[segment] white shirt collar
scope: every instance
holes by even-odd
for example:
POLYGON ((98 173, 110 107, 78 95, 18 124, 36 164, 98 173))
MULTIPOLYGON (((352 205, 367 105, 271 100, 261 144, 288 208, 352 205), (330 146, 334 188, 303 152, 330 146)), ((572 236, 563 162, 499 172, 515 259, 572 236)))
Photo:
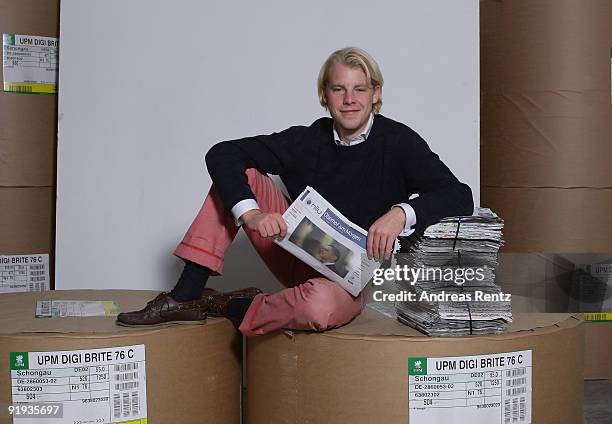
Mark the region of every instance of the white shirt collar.
POLYGON ((334 124, 333 130, 333 134, 335 143, 340 146, 348 147, 356 145, 366 140, 370 133, 373 125, 374 118, 374 114, 370 113, 369 119, 364 131, 362 133, 351 140, 350 144, 347 144, 341 140, 339 135, 334 124))

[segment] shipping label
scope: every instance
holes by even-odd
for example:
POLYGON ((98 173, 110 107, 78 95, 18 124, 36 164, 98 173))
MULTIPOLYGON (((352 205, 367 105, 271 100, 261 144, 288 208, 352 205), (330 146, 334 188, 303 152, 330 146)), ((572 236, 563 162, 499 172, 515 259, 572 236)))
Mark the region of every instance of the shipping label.
POLYGON ((110 317, 118 315, 119 311, 118 305, 113 301, 92 301, 70 300, 42 300, 37 302, 35 317, 38 318, 88 317, 97 316, 103 316, 110 317))
POLYGON ((531 423, 532 387, 532 350, 485 355, 448 357, 420 357, 408 359, 409 391, 409 424, 432 424, 436 423, 457 424, 490 424, 531 423))
MULTIPOLYGON (((48 418, 44 422, 53 423, 87 424, 102 423, 147 424, 146 374, 145 345, 132 345, 128 346, 85 350, 38 352, 10 352, 10 363, 13 405, 42 404, 49 403, 61 405, 63 418, 48 418)), ((36 418, 14 415, 14 422, 21 424, 35 424, 41 422, 36 418)))
POLYGON ((570 310, 576 310, 584 313, 586 320, 592 322, 608 322, 612 321, 612 264, 600 264, 577 264, 575 272, 571 291, 570 310))
POLYGON ((4 91, 24 93, 49 94, 57 94, 58 64, 58 55, 59 45, 58 38, 15 34, 3 34, 3 72, 4 76, 3 87, 4 91))
POLYGON ((49 254, 32 254, 30 255, 0 255, 0 293, 20 292, 45 291, 50 290, 49 266, 49 254))

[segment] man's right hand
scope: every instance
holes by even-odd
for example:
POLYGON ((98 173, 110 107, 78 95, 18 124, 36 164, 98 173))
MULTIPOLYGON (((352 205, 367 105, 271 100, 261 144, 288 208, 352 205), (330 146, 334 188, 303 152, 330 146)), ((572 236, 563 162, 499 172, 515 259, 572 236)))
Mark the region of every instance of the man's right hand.
POLYGON ((261 237, 268 238, 274 237, 279 235, 284 238, 287 233, 287 226, 281 214, 279 213, 265 213, 258 209, 253 209, 244 213, 240 218, 244 226, 252 231, 257 231, 261 237))

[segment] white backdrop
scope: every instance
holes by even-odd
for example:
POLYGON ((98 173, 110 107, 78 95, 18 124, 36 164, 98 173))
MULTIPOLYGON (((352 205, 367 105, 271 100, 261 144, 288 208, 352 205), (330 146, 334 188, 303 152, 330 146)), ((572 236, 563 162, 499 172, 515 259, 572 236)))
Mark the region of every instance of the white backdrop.
MULTIPOLYGON (((183 265, 171 253, 190 223, 211 184, 202 158, 210 146, 221 140, 275 131, 297 124, 307 124, 325 114, 316 97, 316 78, 321 64, 333 50, 350 45, 362 46, 376 58, 385 77, 382 114, 410 125, 423 136, 459 178, 470 185, 479 204, 479 80, 478 1, 428 0, 374 2, 362 0, 291 2, 280 0, 245 1, 175 0, 63 0, 61 6, 56 288, 123 288, 166 289, 172 286, 183 265)), ((254 283, 270 290, 280 287, 241 235, 228 254, 225 274, 214 281, 212 286, 236 287, 254 283)))

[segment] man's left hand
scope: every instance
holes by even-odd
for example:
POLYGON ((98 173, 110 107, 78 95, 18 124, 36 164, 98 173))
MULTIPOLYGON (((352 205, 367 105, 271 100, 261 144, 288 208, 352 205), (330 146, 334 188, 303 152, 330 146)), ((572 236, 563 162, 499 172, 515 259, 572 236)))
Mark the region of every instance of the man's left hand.
POLYGON ((389 259, 395 242, 398 236, 404 229, 406 221, 406 217, 402 208, 398 207, 392 207, 389 211, 375 221, 368 230, 367 245, 367 254, 369 259, 374 259, 380 262, 384 259, 389 259))

